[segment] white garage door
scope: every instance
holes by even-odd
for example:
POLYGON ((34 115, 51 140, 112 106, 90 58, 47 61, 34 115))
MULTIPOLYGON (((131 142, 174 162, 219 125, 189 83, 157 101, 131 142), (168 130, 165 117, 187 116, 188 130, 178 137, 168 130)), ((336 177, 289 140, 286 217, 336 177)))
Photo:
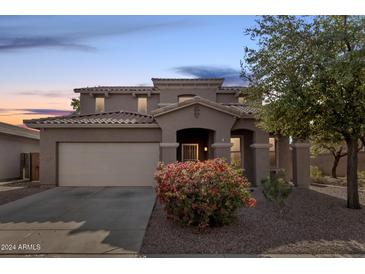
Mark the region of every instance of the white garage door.
POLYGON ((157 165, 159 157, 159 145, 155 143, 58 143, 58 179, 59 186, 152 186, 154 182, 153 175, 157 165))

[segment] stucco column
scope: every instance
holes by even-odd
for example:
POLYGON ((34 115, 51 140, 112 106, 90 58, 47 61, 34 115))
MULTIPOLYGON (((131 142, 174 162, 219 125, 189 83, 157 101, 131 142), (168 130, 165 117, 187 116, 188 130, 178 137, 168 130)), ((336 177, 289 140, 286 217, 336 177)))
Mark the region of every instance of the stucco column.
POLYGON ((285 173, 285 179, 288 181, 292 179, 292 174, 291 153, 289 141, 289 138, 285 136, 279 136, 278 141, 277 149, 276 153, 278 154, 278 164, 279 168, 283 170, 285 173))
POLYGON ((214 157, 217 158, 223 158, 229 163, 230 163, 231 157, 230 153, 230 149, 232 145, 230 142, 231 133, 230 128, 225 129, 221 128, 215 132, 214 141, 214 142, 211 146, 214 150, 214 157))
POLYGON ((293 181, 296 186, 304 188, 308 188, 310 183, 310 144, 306 142, 296 142, 292 144, 293 151, 292 155, 293 165, 293 181))
POLYGON ((171 163, 176 161, 176 150, 179 145, 179 143, 171 142, 172 143, 162 142, 164 143, 160 143, 161 158, 160 160, 165 163, 171 163))
POLYGON ((56 141, 48 136, 49 132, 45 129, 40 130, 40 183, 47 185, 57 185, 57 145, 56 141))
POLYGON ((260 185, 262 180, 268 178, 270 175, 270 165, 269 146, 270 148, 269 139, 269 133, 264 131, 260 129, 256 129, 254 133, 253 143, 250 146, 253 151, 253 158, 254 164, 253 168, 254 178, 254 182, 256 186, 260 185))
POLYGON ((160 144, 160 161, 166 163, 171 163, 176 161, 177 160, 176 156, 177 157, 176 153, 178 145, 180 144, 176 142, 176 129, 168 128, 170 129, 163 129, 162 132, 162 140, 160 144))
POLYGON ((262 180, 268 178, 270 174, 270 166, 269 149, 270 145, 267 143, 255 143, 250 145, 250 146, 253 150, 254 162, 254 181, 256 185, 256 186, 260 185, 262 180))
POLYGON ((223 142, 221 143, 214 143, 210 146, 214 149, 214 157, 217 158, 224 158, 229 164, 230 162, 230 149, 232 145, 231 143, 226 143, 228 142, 223 143, 223 142))

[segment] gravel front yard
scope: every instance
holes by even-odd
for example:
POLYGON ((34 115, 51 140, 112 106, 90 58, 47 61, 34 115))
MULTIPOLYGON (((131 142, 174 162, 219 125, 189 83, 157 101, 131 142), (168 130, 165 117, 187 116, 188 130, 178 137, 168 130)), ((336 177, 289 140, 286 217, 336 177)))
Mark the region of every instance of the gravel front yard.
MULTIPOLYGON (((340 254, 365 255, 365 208, 360 210, 351 210, 346 208, 346 193, 344 188, 335 187, 311 186, 309 190, 295 189, 289 197, 287 205, 281 212, 263 197, 259 188, 252 194, 257 200, 257 207, 253 209, 243 209, 238 212, 238 218, 233 224, 223 227, 210 229, 200 232, 192 228, 184 228, 166 219, 162 206, 157 203, 152 214, 141 251, 145 255, 151 254, 155 255, 162 254, 240 254, 266 256, 264 254, 302 254, 313 255, 340 254)), ((361 201, 365 206, 365 193, 363 189, 361 193, 361 201)))
POLYGON ((48 186, 40 185, 39 183, 27 182, 21 182, 19 183, 14 183, 3 185, 0 186, 0 205, 8 203, 36 193, 44 191, 48 189, 52 188, 52 186, 48 186))

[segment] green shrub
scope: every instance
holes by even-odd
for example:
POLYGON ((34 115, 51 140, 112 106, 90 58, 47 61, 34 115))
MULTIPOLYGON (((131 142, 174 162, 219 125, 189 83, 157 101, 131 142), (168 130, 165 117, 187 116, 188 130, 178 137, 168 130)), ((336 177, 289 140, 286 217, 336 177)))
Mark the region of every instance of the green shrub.
POLYGON ((365 171, 358 170, 357 175, 359 180, 360 179, 365 179, 365 171))
POLYGON ((292 188, 290 184, 286 181, 284 175, 282 174, 278 174, 272 178, 268 178, 262 181, 263 192, 265 197, 269 200, 275 203, 277 206, 282 207, 285 205, 285 202, 288 197, 290 193, 292 188))
POLYGON ((323 183, 324 181, 324 176, 322 171, 319 167, 315 166, 310 166, 310 176, 313 181, 313 182, 318 183, 323 183))
POLYGON ((361 187, 365 186, 365 171, 358 170, 357 174, 358 176, 358 183, 360 187, 361 187))
POLYGON ((257 201, 250 197, 249 185, 247 179, 239 174, 239 171, 221 159, 215 159, 202 162, 179 162, 168 164, 160 164, 155 174, 155 178, 157 182, 156 190, 159 201, 163 204, 168 216, 181 224, 195 226, 202 228, 227 224, 233 220, 236 209, 243 207, 254 207, 257 201))

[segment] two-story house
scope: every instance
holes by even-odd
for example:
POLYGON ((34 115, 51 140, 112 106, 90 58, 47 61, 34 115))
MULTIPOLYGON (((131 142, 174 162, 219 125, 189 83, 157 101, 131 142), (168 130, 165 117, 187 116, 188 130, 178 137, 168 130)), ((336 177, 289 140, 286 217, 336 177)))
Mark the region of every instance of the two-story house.
POLYGON ((219 78, 209 79, 167 79, 153 78, 153 87, 131 86, 95 87, 79 88, 74 90, 80 97, 81 112, 76 115, 29 120, 24 120, 27 126, 40 130, 41 137, 40 150, 40 179, 42 184, 55 184, 59 186, 150 186, 154 184, 153 174, 159 161, 167 163, 177 161, 204 160, 216 157, 223 157, 241 167, 250 181, 257 184, 263 179, 269 176, 270 172, 281 169, 299 185, 307 186, 309 171, 309 146, 303 143, 289 144, 289 138, 273 136, 257 127, 253 109, 247 105, 243 87, 223 87, 224 79, 219 78))

